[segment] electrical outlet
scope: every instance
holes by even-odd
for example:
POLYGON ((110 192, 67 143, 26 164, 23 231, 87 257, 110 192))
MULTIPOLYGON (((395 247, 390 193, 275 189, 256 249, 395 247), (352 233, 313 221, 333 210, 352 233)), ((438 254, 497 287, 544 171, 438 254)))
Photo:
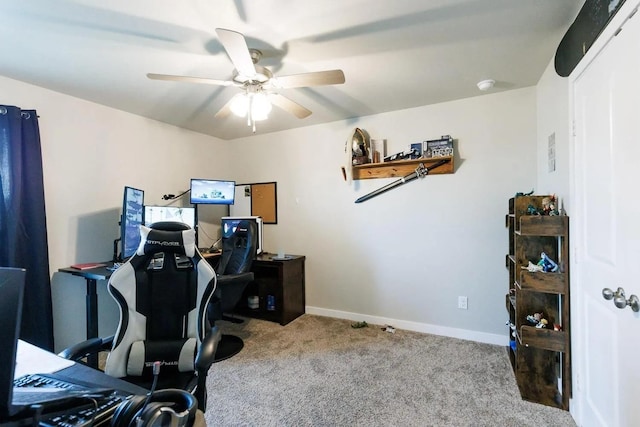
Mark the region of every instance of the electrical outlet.
POLYGON ((465 309, 465 311, 468 307, 467 306, 467 297, 465 296, 459 296, 458 299, 458 308, 461 309, 465 309))

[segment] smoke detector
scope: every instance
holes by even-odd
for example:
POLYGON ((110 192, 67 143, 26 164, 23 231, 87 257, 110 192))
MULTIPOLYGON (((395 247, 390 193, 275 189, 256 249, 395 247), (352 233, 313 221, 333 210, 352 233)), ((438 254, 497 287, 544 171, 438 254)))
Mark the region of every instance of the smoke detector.
POLYGON ((477 85, 478 89, 482 91, 486 91, 494 87, 495 83, 495 80, 491 79, 486 79, 488 80, 483 80, 477 83, 477 85))

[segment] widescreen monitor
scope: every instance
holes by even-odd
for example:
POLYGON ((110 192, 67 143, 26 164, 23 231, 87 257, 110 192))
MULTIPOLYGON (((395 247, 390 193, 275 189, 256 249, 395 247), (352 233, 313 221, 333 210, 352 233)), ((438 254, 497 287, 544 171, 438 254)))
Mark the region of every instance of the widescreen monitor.
POLYGON ((235 189, 235 181, 202 179, 191 179, 190 188, 190 200, 191 204, 209 204, 230 205, 234 205, 235 189))
POLYGON ((222 240, 229 238, 235 231, 240 221, 244 220, 248 220, 256 222, 258 235, 257 238, 257 248, 256 253, 259 254, 263 252, 263 221, 262 217, 258 216, 237 216, 233 217, 227 216, 221 218, 221 236, 222 240))
POLYGON ((144 191, 134 188, 126 186, 124 189, 124 195, 122 208, 121 227, 121 244, 122 250, 120 259, 125 260, 134 255, 140 243, 140 226, 143 222, 144 191))
POLYGON ((164 221, 180 222, 185 224, 194 229, 196 224, 196 209, 192 207, 160 206, 154 206, 146 205, 144 208, 144 225, 148 226, 154 223, 164 221))

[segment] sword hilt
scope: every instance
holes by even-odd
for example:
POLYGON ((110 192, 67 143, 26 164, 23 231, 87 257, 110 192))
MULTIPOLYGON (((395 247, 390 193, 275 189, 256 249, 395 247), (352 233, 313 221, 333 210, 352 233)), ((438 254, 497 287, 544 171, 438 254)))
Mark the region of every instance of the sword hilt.
POLYGON ((420 163, 415 170, 416 177, 421 178, 422 178, 428 175, 429 171, 424 165, 423 163, 420 163))

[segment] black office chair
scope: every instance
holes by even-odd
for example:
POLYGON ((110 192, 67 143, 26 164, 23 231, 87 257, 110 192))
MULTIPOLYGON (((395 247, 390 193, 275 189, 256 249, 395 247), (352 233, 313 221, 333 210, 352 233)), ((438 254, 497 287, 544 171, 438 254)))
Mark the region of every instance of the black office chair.
POLYGON ((195 245, 195 231, 184 224, 175 222, 160 222, 141 228, 142 241, 135 255, 114 272, 108 281, 108 290, 119 306, 120 312, 120 321, 114 337, 90 340, 70 348, 59 354, 74 361, 107 348, 109 352, 105 367, 106 373, 149 389, 153 381, 153 365, 157 360, 162 365, 158 377, 157 390, 172 389, 186 390, 197 398, 198 408, 204 411, 206 407, 206 376, 213 362, 221 335, 218 328, 209 324, 206 314, 206 310, 216 288, 216 275, 213 269, 201 256, 195 245))
MULTIPOLYGON (((237 318, 226 316, 232 313, 241 298, 246 287, 254 278, 254 274, 250 270, 256 254, 257 242, 257 227, 255 222, 248 220, 242 220, 238 224, 233 234, 228 238, 223 240, 221 259, 216 270, 218 274, 217 281, 217 287, 208 310, 209 318, 212 324, 219 320, 228 320, 234 322, 238 322, 237 318)), ((244 345, 240 337, 227 334, 223 334, 215 358, 216 362, 229 358, 240 352, 244 345)))

